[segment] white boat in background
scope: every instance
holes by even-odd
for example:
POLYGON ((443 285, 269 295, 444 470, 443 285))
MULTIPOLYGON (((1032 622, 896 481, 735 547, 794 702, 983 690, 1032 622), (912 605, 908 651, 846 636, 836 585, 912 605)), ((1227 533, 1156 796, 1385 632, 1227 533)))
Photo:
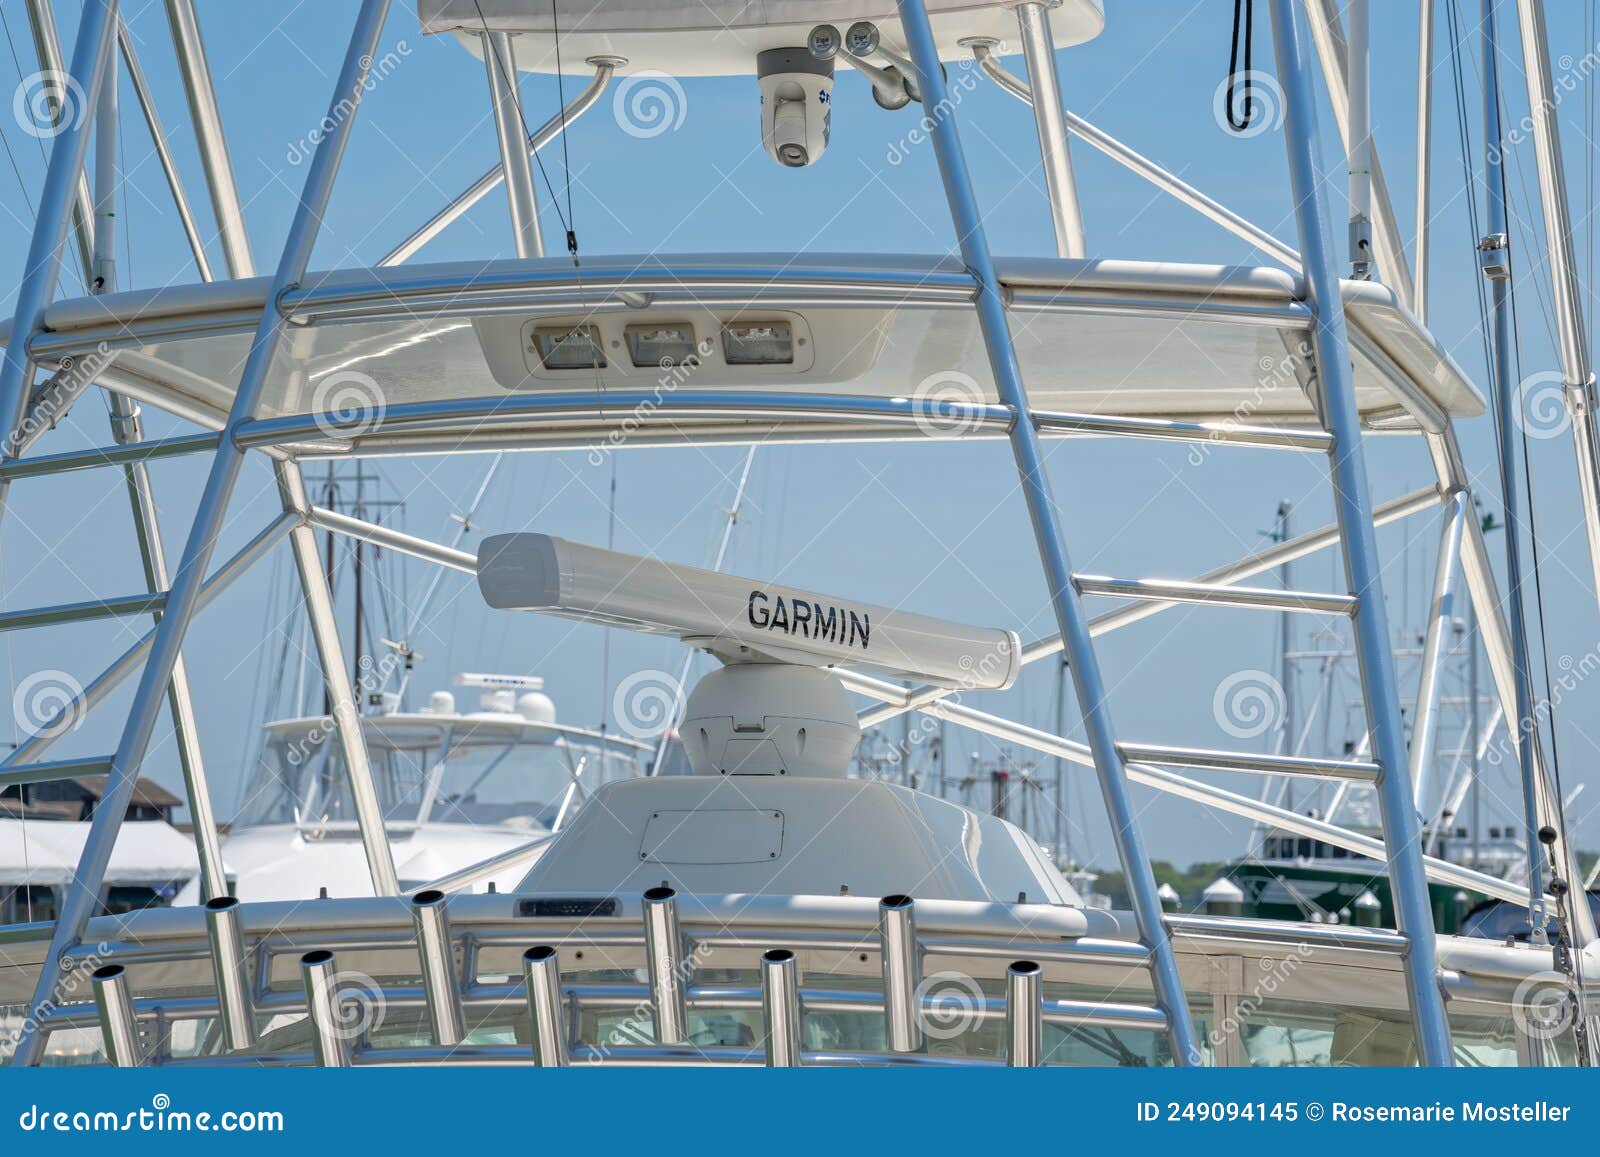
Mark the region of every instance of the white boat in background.
MULTIPOLYGON (((434 692, 425 709, 363 715, 361 725, 401 888, 411 892, 485 861, 508 857, 503 866, 458 885, 469 892, 509 888, 522 878, 537 855, 541 838, 559 830, 593 792, 607 783, 638 774, 640 759, 654 748, 626 737, 557 723, 555 706, 536 676, 458 675, 455 686, 481 694, 477 710, 459 713, 453 692, 434 692)), ((325 715, 269 722, 261 765, 246 791, 247 804, 221 844, 231 894, 243 901, 296 900, 309 896, 354 897, 374 895, 346 767, 325 715)), ((176 898, 180 905, 200 902, 197 880, 176 898)))

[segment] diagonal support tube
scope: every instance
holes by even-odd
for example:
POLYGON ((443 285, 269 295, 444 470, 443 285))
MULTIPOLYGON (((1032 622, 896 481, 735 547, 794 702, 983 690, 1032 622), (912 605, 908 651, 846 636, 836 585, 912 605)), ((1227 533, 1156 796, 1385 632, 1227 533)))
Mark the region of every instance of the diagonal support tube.
MULTIPOLYGON (((377 263, 380 268, 404 263, 490 192, 505 180, 504 164, 498 164, 486 172, 472 185, 377 263)), ((596 71, 586 89, 556 115, 527 137, 526 146, 530 155, 542 149, 559 135, 564 125, 568 127, 596 103, 608 85, 617 67, 626 62, 620 57, 598 56, 588 60, 596 71)))
POLYGON ((1438 973, 1435 934, 1420 841, 1420 823, 1410 779, 1388 626, 1346 323, 1335 257, 1329 239, 1318 164, 1315 98, 1301 38, 1297 0, 1273 0, 1273 42, 1279 80, 1284 90, 1284 137, 1305 271, 1307 299, 1315 318, 1312 335, 1326 425, 1336 441, 1330 458, 1348 588, 1361 599, 1354 630, 1367 718, 1377 763, 1383 768, 1378 794, 1399 929, 1408 939, 1405 969, 1420 1058, 1427 1066, 1452 1067, 1455 1058, 1438 973))
POLYGON ((1114 838, 1126 877, 1141 938, 1150 952, 1152 978, 1157 997, 1167 1015, 1175 1064, 1198 1065, 1202 1059, 1155 883, 1128 792, 1126 772, 1117 748, 1086 616, 1071 579, 1072 572, 1008 322, 1003 291, 996 275, 954 117, 924 0, 896 0, 930 122, 933 145, 963 260, 977 285, 976 305, 989 361, 1001 400, 1017 416, 1008 434, 1056 616, 1073 673, 1081 714, 1087 727, 1114 838))
MULTIPOLYGON (((163 693, 181 649, 183 637, 198 608, 201 585, 243 463, 244 452, 232 440, 239 426, 253 416, 286 323, 278 309, 265 309, 244 368, 225 432, 212 464, 171 592, 114 758, 104 797, 96 812, 75 877, 64 901, 31 1005, 34 1014, 25 1027, 12 1062, 20 1067, 38 1064, 44 1047, 39 1015, 55 1000, 61 956, 78 941, 97 907, 99 889, 159 713, 163 693)), ((320 224, 354 121, 354 115, 339 115, 342 108, 358 108, 389 5, 387 0, 364 0, 330 104, 329 119, 334 126, 317 146, 268 298, 273 303, 304 277, 320 224)), ((102 65, 114 30, 114 5, 92 2, 86 12, 74 63, 102 65)), ((66 182, 81 165, 81 150, 75 163, 56 174, 56 196, 62 205, 55 237, 58 248, 65 228, 66 182)), ((7 369, 27 365, 21 346, 14 341, 7 351, 7 369)), ((388 862, 388 893, 395 892, 392 860, 388 862)), ((32 325, 14 330, 25 334, 37 326, 36 314, 32 325)))

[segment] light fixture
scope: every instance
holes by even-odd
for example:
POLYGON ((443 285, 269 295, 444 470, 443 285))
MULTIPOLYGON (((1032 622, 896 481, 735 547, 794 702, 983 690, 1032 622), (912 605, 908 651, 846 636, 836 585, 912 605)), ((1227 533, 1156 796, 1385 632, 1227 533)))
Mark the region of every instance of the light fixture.
POLYGON ((534 344, 545 369, 559 371, 605 369, 607 364, 598 327, 593 325, 581 325, 569 327, 539 327, 534 330, 534 344))
POLYGON ((792 364, 794 360, 794 347, 792 325, 786 321, 760 321, 756 322, 731 322, 724 325, 722 332, 725 362, 731 366, 792 364))
POLYGON ((664 370, 684 365, 696 356, 695 332, 693 326, 687 323, 669 323, 665 324, 637 324, 628 326, 624 332, 631 359, 635 367, 656 367, 664 370))

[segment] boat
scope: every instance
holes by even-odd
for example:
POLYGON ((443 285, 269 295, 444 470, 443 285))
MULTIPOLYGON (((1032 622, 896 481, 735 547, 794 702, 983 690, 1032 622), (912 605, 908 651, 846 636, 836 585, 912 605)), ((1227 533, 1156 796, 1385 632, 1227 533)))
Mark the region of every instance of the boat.
MULTIPOLYGON (((458 711, 454 692, 436 691, 419 711, 394 709, 361 715, 361 729, 402 890, 417 891, 442 880, 469 892, 514 886, 548 841, 602 785, 634 774, 652 748, 641 741, 557 722, 555 706, 538 676, 457 675, 455 686, 481 694, 477 710, 458 711), (458 881, 450 878, 487 861, 497 865, 458 881)), ((229 894, 243 901, 299 900, 307 896, 373 896, 346 767, 326 716, 306 716, 269 722, 259 775, 246 793, 250 806, 231 826, 222 846, 229 894)), ((197 877, 176 898, 181 905, 202 901, 197 877)))
MULTIPOLYGON (((18 1021, 10 1064, 373 1066, 819 1066, 1586 1065, 1600 954, 1565 815, 1555 751, 1515 727, 1526 879, 1521 885, 1437 855, 1423 839, 1412 765, 1437 736, 1433 724, 1404 727, 1376 530, 1405 518, 1435 519, 1441 549, 1421 668, 1436 671, 1458 596, 1474 603, 1493 691, 1509 719, 1533 721, 1529 626, 1520 600, 1504 598, 1473 504, 1475 481, 1456 431, 1495 405, 1508 573, 1525 581, 1509 346, 1496 3, 1483 24, 1489 179, 1483 262, 1498 359, 1482 390, 1418 314, 1416 282, 1370 142, 1368 4, 1352 3, 1348 38, 1332 2, 1268 4, 1296 246, 1288 245, 1063 107, 1055 51, 1092 43, 1119 6, 938 0, 825 0, 799 5, 419 0, 421 32, 461 42, 460 66, 485 77, 501 162, 372 266, 313 269, 313 246, 375 78, 404 84, 381 50, 387 0, 360 4, 274 273, 256 277, 192 3, 169 0, 182 77, 228 259, 226 277, 55 300, 55 279, 91 137, 97 133, 88 268, 110 274, 116 116, 102 99, 118 30, 114 4, 89 0, 68 70, 93 115, 61 120, 0 377, 0 406, 26 421, 36 366, 56 390, 97 388, 182 417, 195 432, 0 463, 10 477, 198 454, 208 476, 175 567, 149 567, 161 618, 68 708, 134 687, 116 749, 92 763, 108 786, 57 918, 0 930, 0 1000, 18 1021), (690 453, 724 445, 894 443, 934 455, 970 438, 1009 452, 1033 539, 994 566, 1037 560, 1056 633, 1028 641, 1001 614, 939 615, 890 557, 892 597, 867 598, 867 573, 826 588, 773 567, 711 568, 570 538, 513 513, 468 551, 318 505, 303 470, 319 460, 495 452, 690 453), (411 891, 376 774, 388 723, 363 723, 315 544, 318 531, 366 542, 469 576, 498 623, 528 614, 668 641, 709 666, 669 716, 690 774, 643 774, 602 785, 508 888, 477 892, 460 883, 494 858, 411 891), (230 894, 203 767, 187 768, 203 903, 104 917, 95 902, 157 719, 183 688, 182 645, 202 609, 280 543, 292 553, 348 783, 349 811, 373 895, 271 901, 230 894), (739 77, 755 148, 786 172, 822 164, 843 117, 881 117, 892 148, 936 167, 958 252, 588 253, 564 212, 547 241, 532 165, 614 82, 622 107, 643 82, 728 101, 739 77), (1177 608, 1312 615, 1342 625, 1360 666, 1370 752, 1318 757, 1141 740, 1114 721, 1102 637, 1177 608), (1236 559, 1177 561, 1155 578, 1074 570, 1067 542, 1072 505, 1097 496, 1052 490, 1044 449, 1093 439, 1228 455, 1238 471, 1268 455, 1305 455, 1328 494, 1334 522, 1236 559), (1153 872, 1135 787, 1383 860, 1397 927, 1170 912, 1153 872), (952 801, 889 777, 851 775, 863 731, 909 712, 982 734, 1080 774, 1100 792, 1128 893, 1125 909, 1092 904, 1043 843, 988 803, 952 801), (1200 264, 1090 256, 1068 133, 1174 196, 1251 247, 1245 264, 1200 264), (959 129, 978 113, 957 94, 991 82, 1032 110, 1056 252, 992 253, 959 129), (1290 777, 1371 787, 1378 836, 1235 790, 1237 778, 1290 777), (1524 907, 1527 943, 1451 935, 1434 927, 1429 888, 1443 883, 1524 907), (512 228, 485 260, 412 261, 432 238, 502 183, 512 228), (1079 718, 1051 730, 1005 713, 1029 666, 1061 657, 1079 718), (1350 247, 1334 248, 1316 125, 1327 93, 1350 148, 1350 247), (218 535, 246 461, 271 466, 282 510, 228 554, 218 535), (1365 455, 1376 438, 1423 446, 1434 474, 1420 491, 1375 499, 1365 455), (518 70, 559 74, 582 66, 590 82, 537 129, 525 120, 518 70), (1343 552, 1343 585, 1327 591, 1259 586, 1253 578, 1332 547, 1343 552), (377 391, 357 406, 331 385, 377 391)), ((1552 268, 1574 270, 1541 4, 1520 0, 1539 166, 1552 268)), ((1600 565, 1593 405, 1577 405, 1579 485, 1600 565)), ((45 729, 0 761, 7 781, 57 778, 45 729)), ((1592 392, 1581 338, 1564 349, 1563 381, 1592 392)), ((54 622, 105 617, 104 604, 12 612, 54 622)), ((149 590, 113 605, 147 615, 149 590)))

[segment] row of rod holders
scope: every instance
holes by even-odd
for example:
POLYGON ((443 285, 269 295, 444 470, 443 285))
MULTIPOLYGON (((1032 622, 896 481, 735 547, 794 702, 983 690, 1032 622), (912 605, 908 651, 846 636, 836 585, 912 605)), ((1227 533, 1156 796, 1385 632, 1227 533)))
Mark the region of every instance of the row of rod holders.
MULTIPOLYGON (((685 956, 674 889, 662 886, 643 893, 644 944, 655 1042, 659 1046, 691 1045, 686 998, 694 962, 685 956)), ((921 964, 912 897, 892 894, 880 900, 878 928, 883 984, 886 1043, 893 1053, 915 1053, 923 1046, 921 964)), ((444 892, 429 888, 410 898, 427 1012, 434 1043, 446 1048, 464 1043, 467 1035, 444 892)), ((235 897, 219 897, 204 904, 223 1035, 231 1052, 246 1052, 256 1045, 253 986, 235 897)), ((767 1030, 766 1063, 771 1067, 795 1067, 802 1063, 801 977, 795 951, 777 947, 762 954, 759 967, 763 1014, 767 1030)), ((535 1060, 543 1067, 564 1067, 571 1061, 557 947, 541 943, 524 951, 522 961, 535 1060)), ((300 957, 301 973, 315 1059, 325 1068, 351 1065, 353 1032, 343 1015, 339 976, 332 951, 317 948, 300 957)), ((1036 961, 1018 960, 1006 972, 1005 1053, 1008 1066, 1033 1067, 1042 1063, 1043 970, 1036 961)), ((114 1067, 137 1066, 144 1061, 125 966, 109 963, 91 975, 106 1057, 114 1067)))

